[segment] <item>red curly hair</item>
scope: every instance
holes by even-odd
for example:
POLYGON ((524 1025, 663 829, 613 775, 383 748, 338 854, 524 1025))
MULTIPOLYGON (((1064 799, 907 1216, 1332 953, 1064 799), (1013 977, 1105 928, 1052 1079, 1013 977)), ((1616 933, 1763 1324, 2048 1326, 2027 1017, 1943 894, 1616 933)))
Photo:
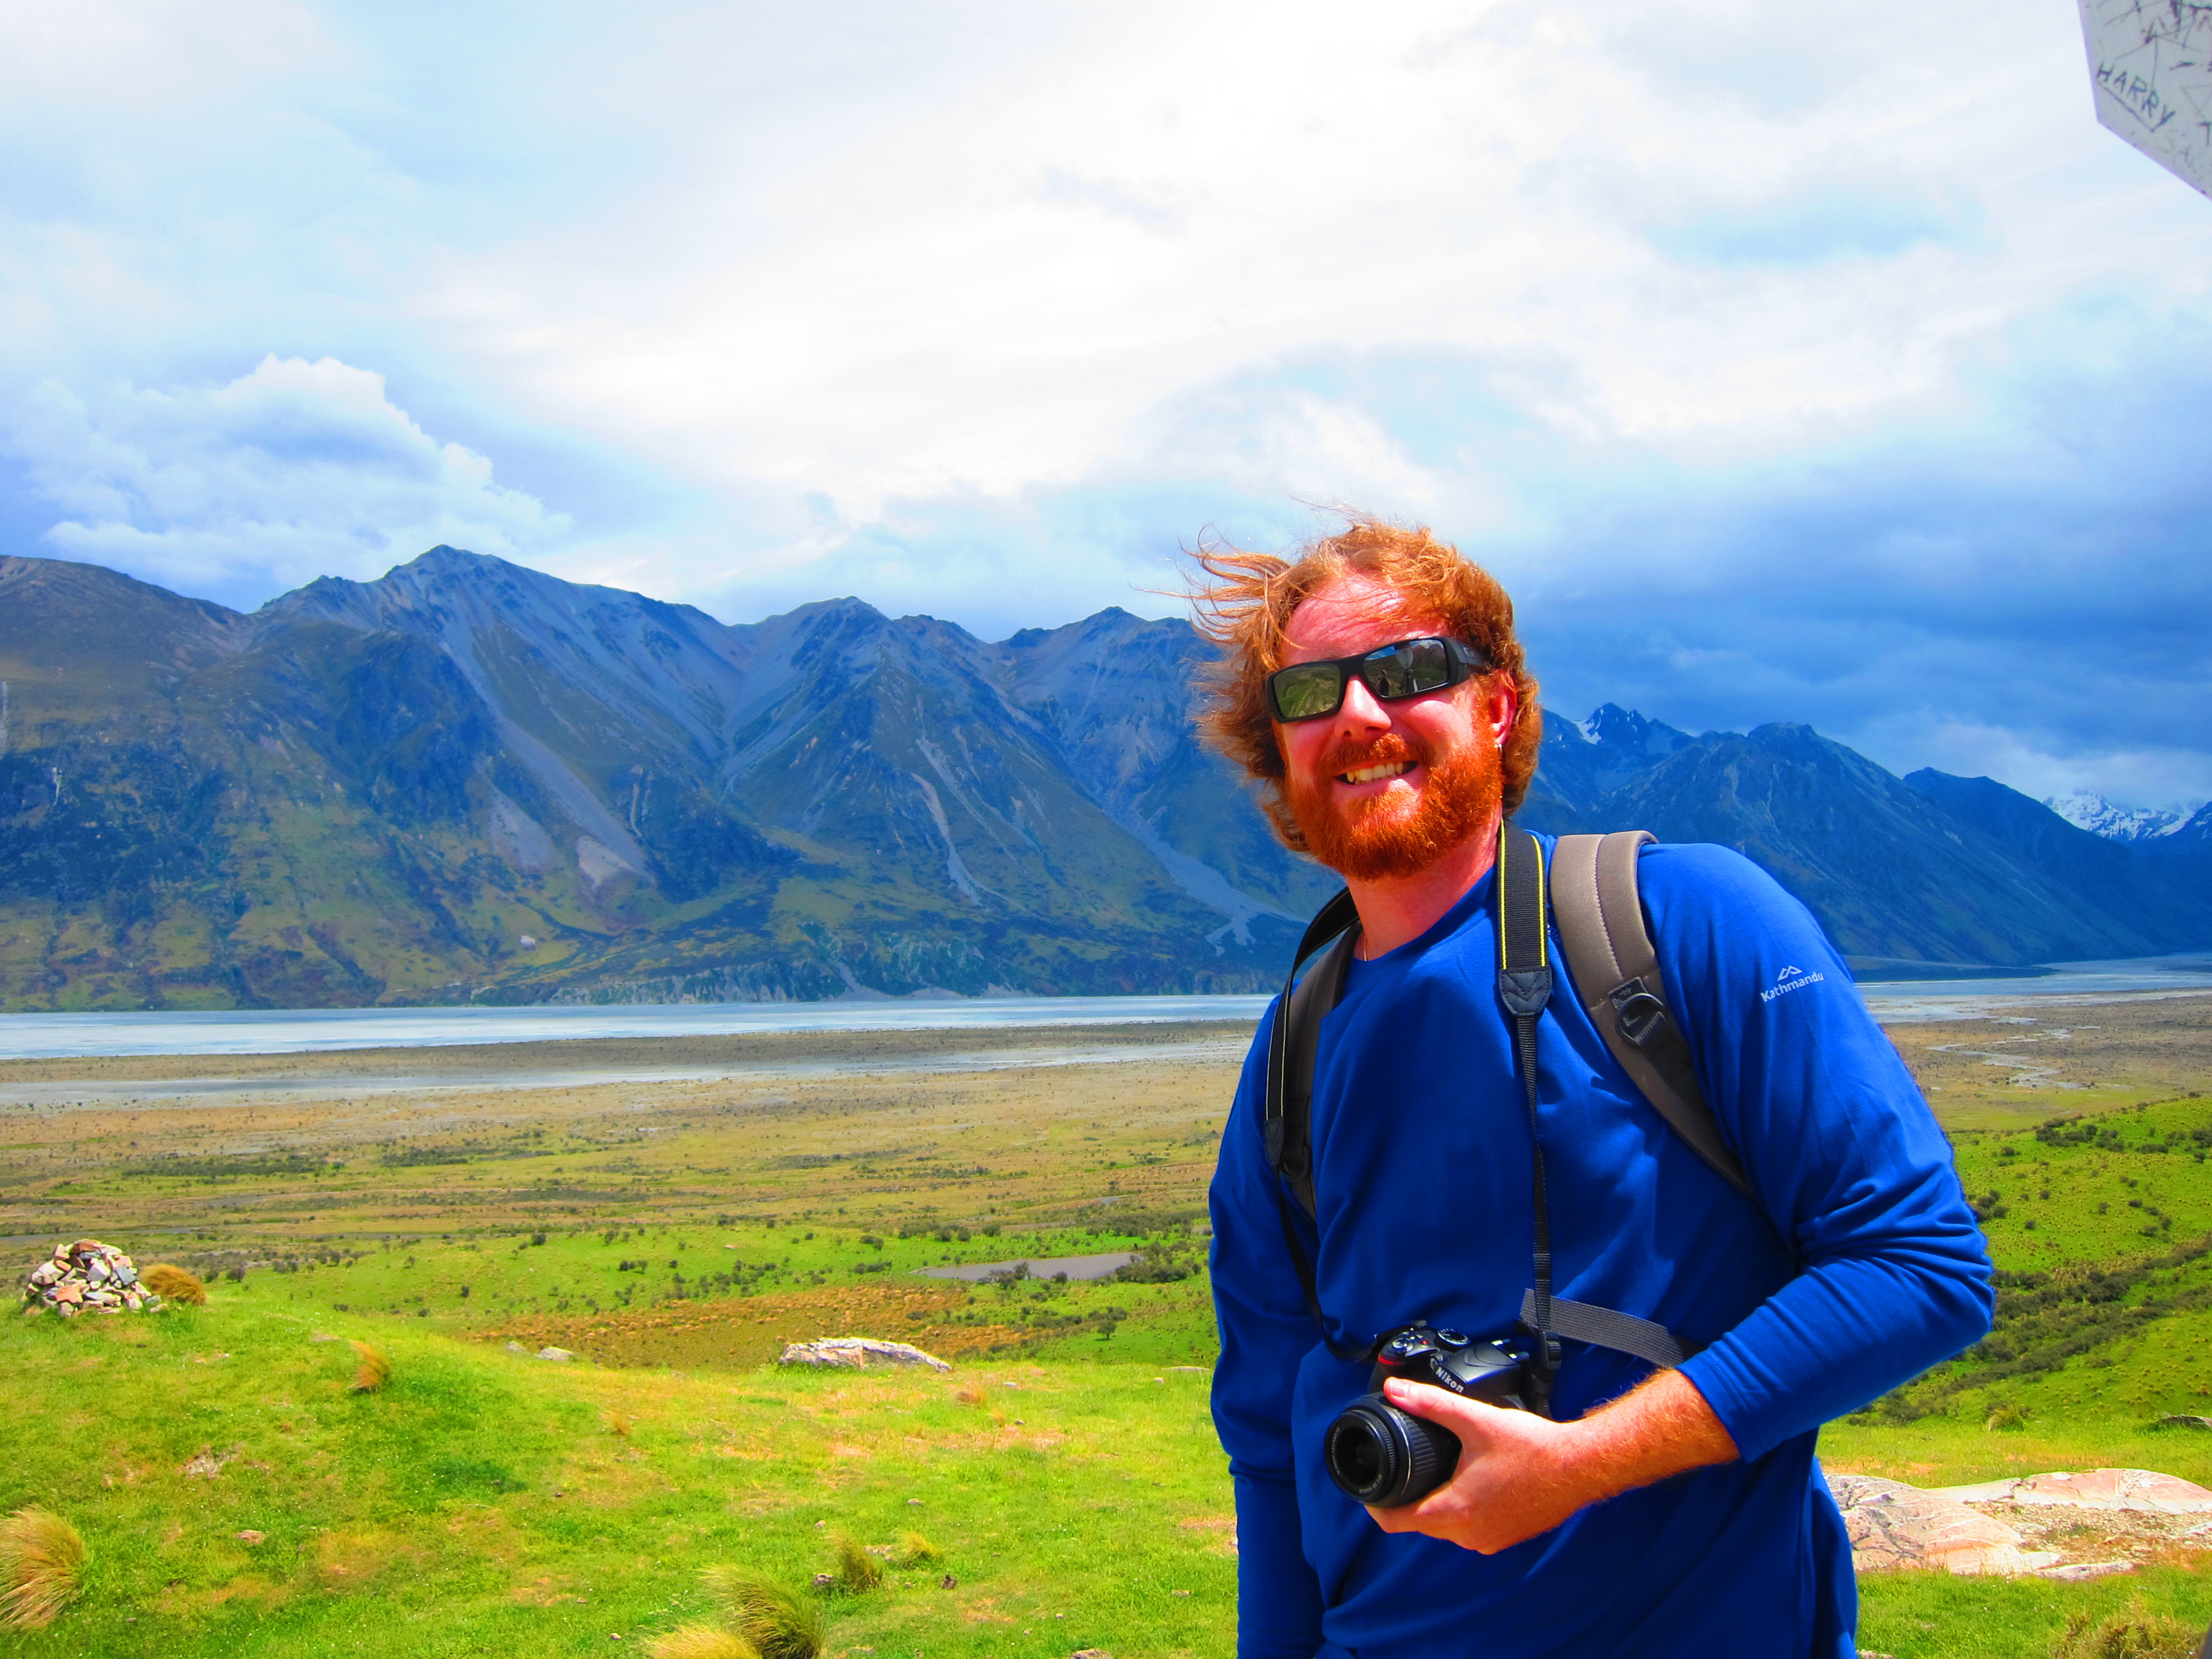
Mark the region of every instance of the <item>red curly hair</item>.
POLYGON ((1285 769, 1266 690, 1267 677, 1285 665, 1287 625, 1298 605, 1314 592, 1348 575, 1365 576, 1400 593, 1408 612, 1446 624, 1452 634, 1482 650, 1493 665, 1491 673, 1510 675, 1518 695, 1516 724, 1501 747, 1500 768, 1504 811, 1518 809, 1535 771, 1542 728, 1537 681, 1527 670, 1523 651, 1513 631, 1513 604, 1495 579, 1424 527, 1407 529, 1357 516, 1342 532, 1307 544, 1294 560, 1202 541, 1192 556, 1204 575, 1188 589, 1199 630, 1224 651, 1201 682, 1210 699, 1198 722, 1209 742, 1262 786, 1262 805, 1278 836, 1294 851, 1305 852, 1304 838, 1288 808, 1283 785, 1285 769))

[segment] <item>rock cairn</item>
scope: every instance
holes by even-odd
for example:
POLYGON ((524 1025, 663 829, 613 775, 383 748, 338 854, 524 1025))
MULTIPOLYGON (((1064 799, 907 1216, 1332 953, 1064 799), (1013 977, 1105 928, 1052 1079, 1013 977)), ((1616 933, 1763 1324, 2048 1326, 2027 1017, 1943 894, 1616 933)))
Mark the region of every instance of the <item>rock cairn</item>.
POLYGON ((88 1312, 109 1314, 156 1310, 164 1305, 162 1299, 140 1284, 138 1273, 128 1255, 94 1239, 83 1239, 56 1246, 52 1259, 30 1268, 23 1281, 24 1314, 32 1315, 52 1311, 66 1319, 88 1312))

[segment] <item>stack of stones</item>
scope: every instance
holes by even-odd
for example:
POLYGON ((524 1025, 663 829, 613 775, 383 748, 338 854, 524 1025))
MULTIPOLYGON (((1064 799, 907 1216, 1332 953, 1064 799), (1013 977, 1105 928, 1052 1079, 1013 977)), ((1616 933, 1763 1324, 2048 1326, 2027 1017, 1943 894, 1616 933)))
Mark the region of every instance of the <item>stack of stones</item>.
POLYGON ((86 1312, 112 1313, 156 1310, 163 1306, 161 1298, 143 1286, 130 1256, 96 1240, 83 1239, 56 1247, 51 1260, 36 1265, 26 1276, 23 1289, 26 1316, 51 1310, 67 1319, 86 1312))

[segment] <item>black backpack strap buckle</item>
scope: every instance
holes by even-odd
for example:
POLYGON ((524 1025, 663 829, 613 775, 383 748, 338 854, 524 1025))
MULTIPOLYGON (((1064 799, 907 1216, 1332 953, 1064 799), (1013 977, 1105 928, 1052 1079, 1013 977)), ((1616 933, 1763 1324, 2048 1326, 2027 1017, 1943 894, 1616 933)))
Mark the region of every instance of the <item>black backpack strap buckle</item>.
POLYGON ((1607 994, 1622 1034, 1640 1048, 1647 1046, 1666 1024, 1668 1016, 1664 1000, 1647 988, 1641 977, 1632 978, 1607 994))

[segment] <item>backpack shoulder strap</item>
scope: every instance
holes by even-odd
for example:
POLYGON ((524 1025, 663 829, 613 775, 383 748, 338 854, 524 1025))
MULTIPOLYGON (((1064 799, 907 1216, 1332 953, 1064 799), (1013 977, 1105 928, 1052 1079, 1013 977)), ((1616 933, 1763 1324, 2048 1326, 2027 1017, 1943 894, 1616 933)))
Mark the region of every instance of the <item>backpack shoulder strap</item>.
POLYGON ((1333 897, 1312 920, 1299 946, 1270 1037, 1262 1135, 1269 1166, 1288 1186, 1309 1218, 1316 1213, 1310 1142, 1310 1104, 1321 1021, 1339 1001, 1358 933, 1358 914, 1347 890, 1333 897), (1302 980, 1297 977, 1298 966, 1318 950, 1322 954, 1302 980))
POLYGON ((1561 836, 1553 854, 1551 890, 1553 915, 1577 994, 1606 1044, 1652 1106, 1699 1158, 1740 1190, 1756 1199, 1739 1158, 1727 1143, 1698 1085, 1688 1042, 1667 1006, 1656 952, 1640 902, 1637 869, 1641 847, 1656 840, 1647 830, 1628 830, 1604 836, 1561 836))

